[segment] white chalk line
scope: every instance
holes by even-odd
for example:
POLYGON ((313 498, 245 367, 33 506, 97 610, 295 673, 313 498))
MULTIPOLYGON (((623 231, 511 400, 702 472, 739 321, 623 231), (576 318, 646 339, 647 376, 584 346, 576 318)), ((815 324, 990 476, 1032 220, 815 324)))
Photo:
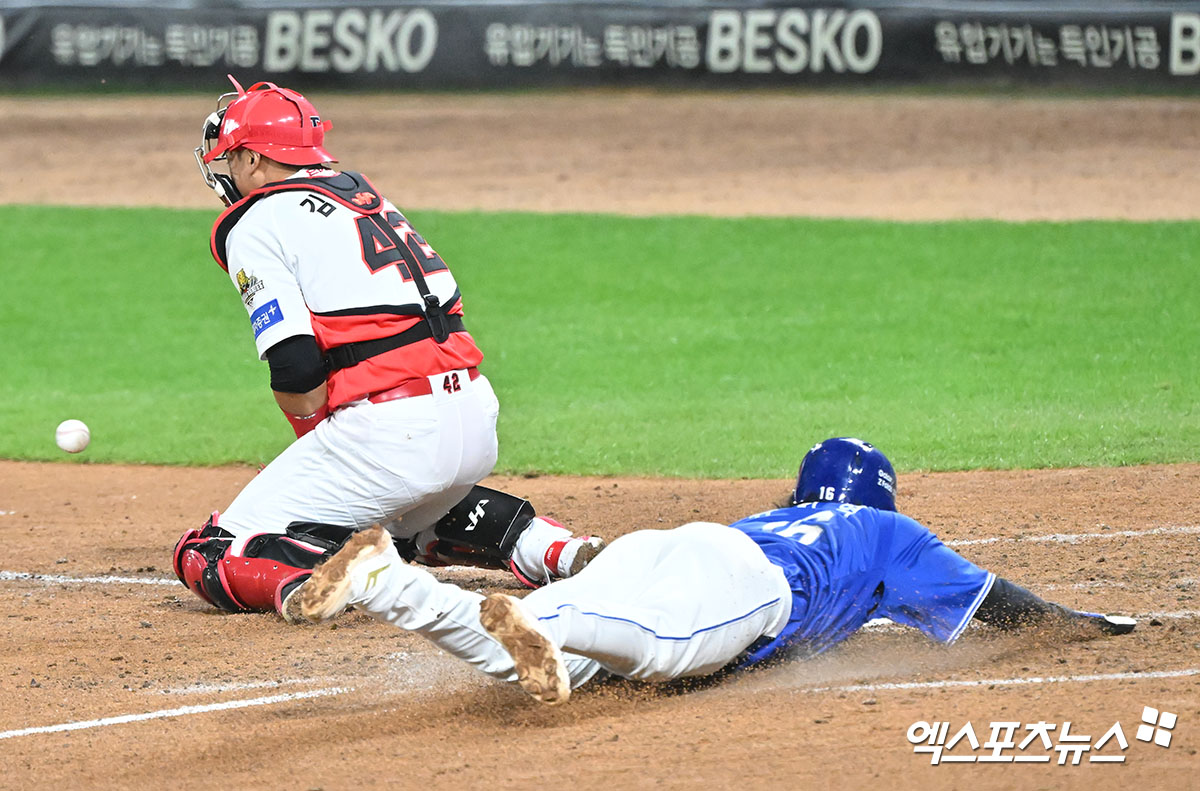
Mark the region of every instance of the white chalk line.
MULTIPOLYGON (((109 575, 101 576, 87 576, 83 577, 0 570, 0 581, 29 581, 47 584, 132 584, 174 586, 182 586, 178 578, 158 578, 113 576, 109 575)), ((456 570, 483 571, 472 567, 452 566, 439 567, 439 570, 456 570)))
POLYGON ((1041 677, 1023 677, 1003 679, 968 680, 951 680, 920 682, 883 682, 879 683, 807 688, 801 688, 796 691, 806 693, 881 691, 927 689, 1002 686, 1012 686, 1063 683, 1085 683, 1111 681, 1173 678, 1187 677, 1200 675, 1200 667, 1170 671, 1132 672, 1073 676, 1041 677))
POLYGON ((1077 543, 1083 541, 1119 538, 1137 538, 1161 535, 1188 534, 1200 534, 1200 526, 1165 526, 1146 530, 1128 530, 1091 533, 1036 535, 1009 537, 995 537, 976 539, 964 539, 943 541, 948 546, 962 546, 983 545, 1004 542, 1022 543, 1029 542, 1077 543))
POLYGON ((207 694, 242 691, 253 689, 272 688, 299 685, 313 685, 330 683, 333 679, 327 678, 314 678, 298 679, 271 680, 240 682, 233 682, 221 684, 207 683, 198 683, 182 687, 159 690, 157 694, 174 695, 207 694))
POLYGON ((1140 617, 1150 619, 1186 619, 1200 617, 1200 610, 1182 610, 1184 611, 1164 612, 1149 612, 1140 617))
POLYGON ((1077 589, 1112 588, 1127 588, 1128 584, 1123 582, 1103 580, 1095 580, 1086 582, 1057 584, 1053 583, 1043 584, 1037 587, 1044 590, 1077 589))
POLYGON ((81 721, 0 732, 0 739, 4 739, 37 734, 62 732, 95 728, 148 720, 179 717, 216 711, 231 710, 325 696, 336 695, 351 691, 353 688, 335 687, 249 699, 202 705, 189 706, 143 713, 124 715, 86 721, 81 721))
MULTIPOLYGON (((1137 538, 1161 535, 1177 535, 1200 534, 1200 526, 1166 526, 1145 530, 1128 530, 1091 533, 1060 534, 949 540, 944 542, 947 546, 974 546, 1005 542, 1018 543, 1032 542, 1073 543, 1094 540, 1104 540, 1116 538, 1137 538)), ((175 578, 150 578, 115 576, 95 576, 79 577, 0 570, 0 581, 32 581, 50 584, 132 584, 173 586, 181 584, 175 578)), ((1086 587, 1088 583, 1079 583, 1077 587, 1086 587)))
POLYGON ((156 585, 170 585, 179 586, 180 582, 176 579, 147 578, 112 576, 96 576, 80 577, 31 573, 10 571, 0 571, 0 581, 16 581, 20 580, 40 582, 50 584, 133 584, 156 585))

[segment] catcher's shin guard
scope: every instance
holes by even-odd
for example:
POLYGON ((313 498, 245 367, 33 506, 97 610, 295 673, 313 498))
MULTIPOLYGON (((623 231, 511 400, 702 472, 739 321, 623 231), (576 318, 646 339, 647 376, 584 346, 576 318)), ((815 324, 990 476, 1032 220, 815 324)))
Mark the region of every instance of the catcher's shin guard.
POLYGON ((208 592, 205 583, 205 575, 211 564, 222 555, 233 535, 217 526, 219 516, 218 512, 213 512, 204 526, 199 529, 188 529, 178 540, 173 552, 173 569, 182 584, 206 602, 223 609, 208 592))
POLYGON ((536 514, 532 505, 526 500, 504 492, 476 485, 468 494, 434 525, 433 532, 436 540, 426 547, 397 543, 404 560, 421 562, 427 565, 465 565, 502 570, 508 570, 508 562, 518 539, 536 514))
POLYGON ((397 547, 404 559, 428 565, 464 565, 510 571, 525 587, 538 588, 553 580, 572 576, 584 567, 606 545, 602 539, 590 536, 572 537, 567 529, 553 519, 537 516, 529 501, 504 492, 477 485, 429 530, 423 531, 411 539, 397 540, 397 547))
POLYGON ((263 533, 236 540, 233 535, 217 526, 218 516, 215 512, 202 530, 188 530, 176 545, 173 562, 176 573, 183 584, 207 602, 226 612, 281 611, 283 596, 306 578, 316 563, 337 548, 352 531, 347 528, 307 523, 294 523, 285 534, 263 533))

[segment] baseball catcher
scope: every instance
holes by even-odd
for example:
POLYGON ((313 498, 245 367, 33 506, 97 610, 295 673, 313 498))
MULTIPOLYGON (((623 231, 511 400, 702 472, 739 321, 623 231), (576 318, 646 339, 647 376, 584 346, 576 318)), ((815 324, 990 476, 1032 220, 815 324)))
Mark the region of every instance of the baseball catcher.
POLYGON ((334 170, 323 140, 331 125, 302 94, 262 81, 245 90, 230 76, 236 91, 222 96, 204 124, 202 142, 194 153, 205 180, 227 207, 214 224, 210 244, 213 257, 230 278, 245 307, 258 354, 269 365, 271 390, 298 438, 245 487, 228 508, 178 540, 172 561, 180 581, 204 600, 227 612, 274 609, 294 621, 292 604, 315 563, 338 548, 355 531, 376 523, 385 525, 394 551, 408 560, 427 565, 458 563, 509 569, 531 588, 578 572, 604 545, 598 538, 575 538, 561 525, 537 515, 527 501, 476 484, 492 471, 497 455, 498 400, 480 366, 484 356, 464 324, 461 289, 444 260, 399 211, 361 173, 334 170), (216 160, 228 164, 228 176, 210 170, 216 160))
POLYGON ((301 598, 302 614, 317 622, 352 604, 378 619, 417 632, 491 676, 519 684, 534 698, 549 705, 566 702, 572 689, 603 673, 643 681, 663 681, 747 666, 785 655, 812 656, 840 643, 872 618, 883 617, 918 629, 934 640, 951 644, 973 619, 1009 631, 1041 626, 1066 640, 1129 633, 1136 623, 1130 618, 1077 611, 1046 601, 959 556, 922 525, 895 511, 895 472, 883 453, 859 439, 837 438, 818 443, 804 456, 790 506, 749 516, 728 526, 700 521, 670 530, 641 530, 618 538, 578 576, 545 586, 519 600, 501 593, 486 597, 436 582, 428 573, 400 561, 391 542, 379 529, 360 532, 314 573, 301 598))

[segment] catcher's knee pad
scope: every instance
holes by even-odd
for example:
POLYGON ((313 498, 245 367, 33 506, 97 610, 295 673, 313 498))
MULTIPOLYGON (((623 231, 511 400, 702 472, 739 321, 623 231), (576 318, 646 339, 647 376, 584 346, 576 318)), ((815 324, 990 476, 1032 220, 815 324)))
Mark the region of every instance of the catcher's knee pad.
POLYGON ((536 514, 532 505, 526 500, 504 492, 477 485, 432 527, 432 541, 426 541, 428 530, 410 541, 397 541, 397 547, 406 560, 432 565, 458 564, 495 569, 506 569, 517 540, 536 514))
POLYGON ((211 564, 225 551, 233 536, 217 526, 219 514, 214 511, 203 528, 187 530, 176 543, 173 553, 173 568, 180 582, 191 591, 210 604, 221 607, 208 591, 205 582, 205 575, 211 564))
POLYGON ((493 569, 510 570, 522 584, 533 589, 554 580, 577 574, 605 545, 601 539, 590 537, 572 538, 568 530, 553 519, 537 516, 533 506, 526 500, 504 492, 477 485, 464 498, 430 528, 410 538, 396 540, 397 547, 404 559, 428 565, 460 564, 493 569), (529 547, 518 554, 517 549, 529 534, 535 536, 536 559, 531 556, 529 547))
POLYGON ((287 533, 261 533, 239 540, 216 524, 218 516, 215 512, 203 529, 187 531, 176 545, 173 562, 176 573, 183 584, 207 602, 226 612, 279 611, 284 594, 307 577, 317 562, 337 548, 351 530, 326 525, 298 524, 289 527, 287 533))

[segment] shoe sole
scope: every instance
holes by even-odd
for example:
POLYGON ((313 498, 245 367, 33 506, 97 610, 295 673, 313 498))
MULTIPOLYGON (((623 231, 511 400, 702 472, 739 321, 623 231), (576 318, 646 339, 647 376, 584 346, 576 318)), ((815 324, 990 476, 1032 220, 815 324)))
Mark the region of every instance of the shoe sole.
POLYGON ((336 553, 315 568, 311 577, 300 589, 300 611, 304 618, 319 623, 340 614, 347 607, 350 595, 351 572, 356 565, 385 552, 391 540, 389 535, 378 525, 351 536, 336 553))
POLYGON ((573 577, 579 573, 604 549, 606 545, 603 539, 595 537, 590 537, 585 540, 583 545, 579 547, 568 571, 568 576, 573 577))
POLYGON ((291 625, 296 625, 307 624, 308 622, 303 616, 301 608, 301 602, 305 585, 307 584, 307 580, 298 586, 282 601, 280 609, 280 614, 284 621, 291 625))
POLYGON ((504 594, 491 594, 480 603, 480 621, 483 626, 505 649, 512 657, 520 686, 533 698, 547 705, 560 705, 566 703, 570 695, 569 677, 559 648, 535 627, 533 621, 524 613, 516 599, 504 594))

